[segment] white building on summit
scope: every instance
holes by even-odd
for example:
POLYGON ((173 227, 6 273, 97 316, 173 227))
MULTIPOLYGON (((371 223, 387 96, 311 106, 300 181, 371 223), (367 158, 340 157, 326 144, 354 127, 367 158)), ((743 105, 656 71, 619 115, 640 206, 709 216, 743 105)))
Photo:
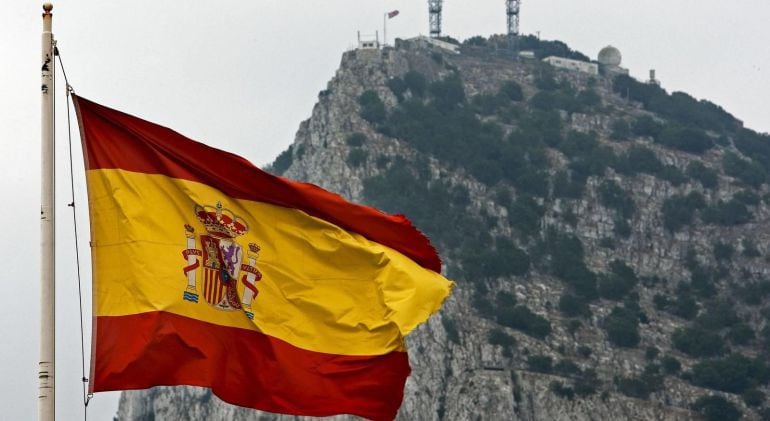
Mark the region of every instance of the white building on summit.
POLYGON ((570 70, 583 72, 595 75, 599 75, 599 66, 595 63, 585 61, 577 60, 554 56, 549 56, 542 61, 550 64, 555 67, 570 70))
POLYGON ((570 59, 562 57, 552 56, 547 57, 542 61, 550 64, 555 67, 574 71, 578 71, 594 75, 602 74, 612 76, 621 74, 628 75, 629 73, 628 69, 621 67, 622 55, 618 49, 612 46, 607 46, 600 51, 596 62, 592 62, 580 60, 570 59))

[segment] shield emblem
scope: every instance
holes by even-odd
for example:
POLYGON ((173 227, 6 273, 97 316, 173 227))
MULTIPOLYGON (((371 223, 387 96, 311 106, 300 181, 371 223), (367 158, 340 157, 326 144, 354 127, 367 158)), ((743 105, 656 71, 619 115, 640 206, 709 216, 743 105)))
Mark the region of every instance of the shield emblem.
POLYGON ((203 293, 205 301, 210 305, 222 310, 233 310, 242 308, 238 295, 237 285, 243 254, 242 248, 230 238, 218 238, 207 235, 200 235, 203 253, 203 293))

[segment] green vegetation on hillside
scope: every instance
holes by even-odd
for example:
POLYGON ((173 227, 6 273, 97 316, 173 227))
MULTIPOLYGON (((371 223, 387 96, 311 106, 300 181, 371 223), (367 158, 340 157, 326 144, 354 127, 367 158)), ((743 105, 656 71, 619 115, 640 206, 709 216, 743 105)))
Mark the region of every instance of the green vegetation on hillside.
POLYGON ((662 213, 664 226, 668 231, 675 232, 693 223, 696 212, 706 207, 706 203, 704 198, 699 192, 692 192, 685 196, 675 195, 668 198, 664 201, 662 208, 662 213))
POLYGON ((280 153, 272 165, 272 170, 277 174, 282 174, 290 167, 293 162, 292 148, 291 146, 280 153))
POLYGON ((361 109, 361 117, 373 124, 379 124, 383 122, 387 116, 387 112, 384 104, 381 100, 376 92, 370 90, 364 92, 360 97, 359 102, 361 109))
POLYGON ((542 242, 536 245, 532 253, 538 260, 543 269, 565 282, 576 296, 586 301, 590 301, 598 297, 596 274, 587 268, 584 261, 584 249, 581 241, 575 235, 560 232, 554 229, 549 229, 542 242))
POLYGON ((702 163, 698 161, 693 161, 688 166, 686 172, 687 176, 694 180, 698 181, 705 188, 711 189, 717 187, 718 181, 718 173, 715 171, 707 167, 702 163))
POLYGON ((632 377, 622 377, 617 380, 618 390, 626 396, 642 399, 649 399, 651 394, 662 389, 664 376, 661 373, 661 367, 655 364, 648 364, 640 375, 632 377))
POLYGON ((732 393, 742 393, 750 388, 766 384, 770 381, 770 372, 766 362, 760 359, 751 359, 739 354, 732 354, 723 358, 701 361, 692 368, 692 383, 699 386, 732 393))
POLYGON ((614 307, 611 313, 604 321, 609 341, 616 346, 628 348, 636 347, 640 343, 639 324, 639 315, 635 312, 626 308, 620 307, 614 307))
MULTIPOLYGON (((385 171, 378 176, 364 180, 364 196, 368 202, 387 212, 406 214, 416 226, 425 232, 440 246, 447 249, 458 249, 466 251, 465 257, 471 257, 478 253, 497 254, 490 246, 494 241, 486 229, 482 220, 470 214, 467 210, 468 203, 467 190, 460 186, 450 186, 446 182, 430 180, 428 160, 423 160, 415 164, 409 163, 402 159, 396 159, 385 171), (454 229, 445 229, 450 225, 454 229)), ((504 243, 503 248, 508 247, 508 243, 504 243)))
POLYGON ((759 162, 752 160, 747 160, 732 152, 727 152, 723 158, 723 168, 726 174, 733 177, 750 186, 757 188, 767 180, 767 170, 759 162))
POLYGON ((624 262, 619 260, 615 260, 610 263, 610 272, 601 276, 599 281, 598 288, 599 295, 603 298, 614 300, 621 300, 629 294, 638 283, 638 279, 633 269, 624 262))
POLYGON ((720 335, 701 328, 680 328, 675 331, 672 336, 672 343, 673 347, 680 351, 693 357, 710 357, 720 355, 724 352, 724 341, 720 335))
MULTIPOLYGON (((532 51, 536 57, 540 59, 551 56, 568 58, 585 61, 591 61, 588 57, 581 53, 572 49, 566 44, 560 41, 547 40, 543 40, 533 35, 523 35, 518 38, 518 49, 523 50, 532 51)), ((498 49, 506 51, 508 48, 508 38, 496 37, 489 39, 479 36, 474 36, 465 40, 462 45, 467 47, 484 48, 493 50, 498 49)))
POLYGON ((676 92, 669 94, 663 89, 657 85, 640 82, 630 76, 620 75, 614 81, 614 90, 619 94, 632 100, 641 102, 646 109, 691 129, 698 128, 707 130, 724 131, 735 131, 739 126, 738 121, 730 114, 720 107, 706 100, 697 100, 684 92, 676 92))
POLYGON ((699 412, 704 417, 705 421, 738 421, 742 416, 741 411, 731 402, 720 396, 702 396, 692 405, 693 409, 699 412))
POLYGON ((704 223, 726 226, 742 225, 752 220, 752 215, 746 205, 734 198, 726 202, 720 201, 704 209, 702 213, 702 219, 704 223))

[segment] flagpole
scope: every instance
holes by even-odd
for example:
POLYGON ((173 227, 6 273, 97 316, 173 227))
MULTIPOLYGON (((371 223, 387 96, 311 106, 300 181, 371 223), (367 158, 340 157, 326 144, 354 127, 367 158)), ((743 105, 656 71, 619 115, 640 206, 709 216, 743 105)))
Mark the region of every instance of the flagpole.
POLYGON ((385 13, 383 19, 383 47, 387 45, 387 25, 388 13, 385 13))
POLYGON ((53 78, 54 66, 52 22, 52 4, 47 2, 43 4, 43 21, 41 67, 41 168, 41 217, 40 222, 41 244, 41 257, 40 274, 41 284, 40 341, 38 421, 53 421, 55 416, 55 325, 54 230, 55 226, 54 203, 54 90, 53 78))

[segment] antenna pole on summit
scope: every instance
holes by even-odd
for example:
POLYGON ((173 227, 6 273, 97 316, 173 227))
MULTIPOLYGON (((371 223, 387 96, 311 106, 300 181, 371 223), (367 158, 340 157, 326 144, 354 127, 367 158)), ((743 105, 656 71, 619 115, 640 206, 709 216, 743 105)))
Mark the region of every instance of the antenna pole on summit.
POLYGON ((519 33, 521 0, 506 0, 507 31, 509 46, 510 49, 515 50, 517 49, 517 44, 519 33))
POLYGON ((437 38, 441 36, 442 28, 442 6, 443 0, 428 0, 429 8, 429 25, 430 37, 437 38))
POLYGON ((54 252, 55 248, 54 181, 54 41, 52 31, 52 4, 47 2, 43 6, 43 22, 41 68, 41 194, 41 217, 40 221, 41 237, 41 257, 40 273, 41 285, 40 340, 38 420, 43 421, 53 421, 55 417, 55 303, 54 252))

